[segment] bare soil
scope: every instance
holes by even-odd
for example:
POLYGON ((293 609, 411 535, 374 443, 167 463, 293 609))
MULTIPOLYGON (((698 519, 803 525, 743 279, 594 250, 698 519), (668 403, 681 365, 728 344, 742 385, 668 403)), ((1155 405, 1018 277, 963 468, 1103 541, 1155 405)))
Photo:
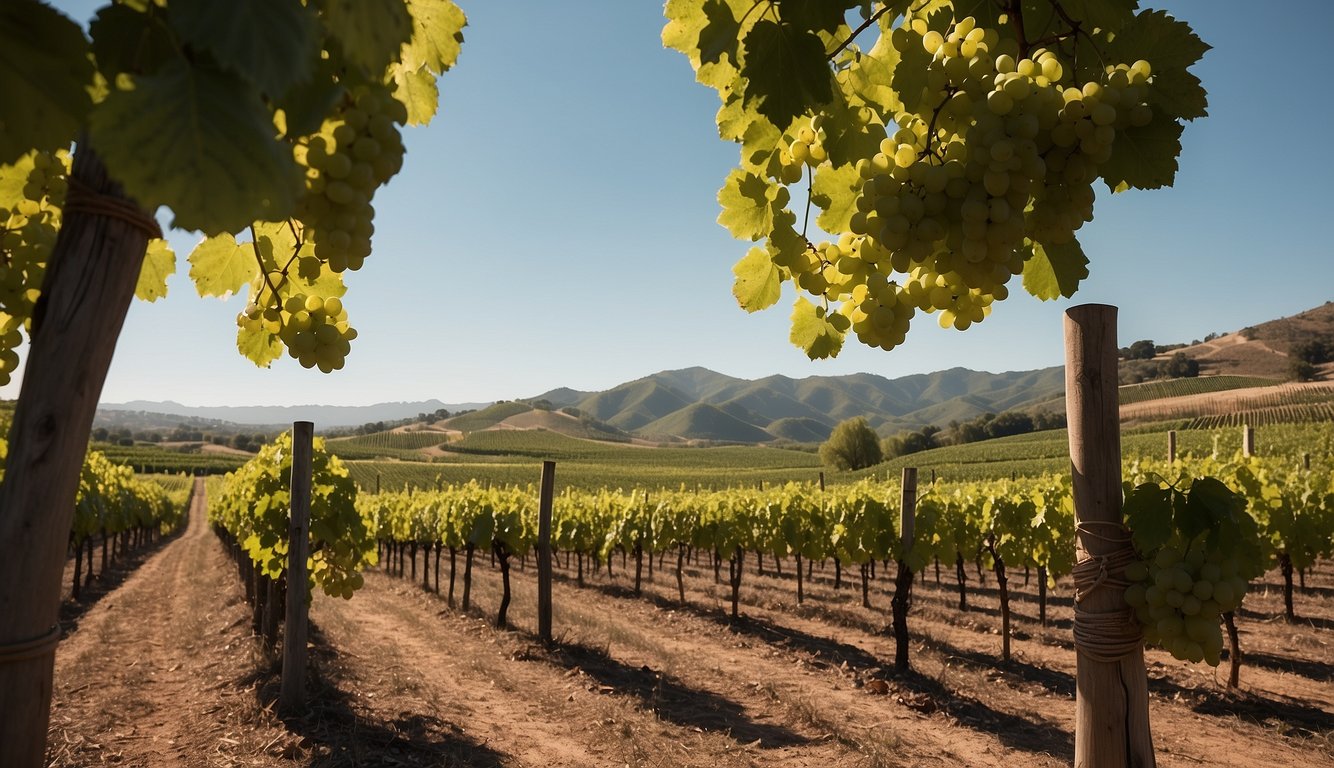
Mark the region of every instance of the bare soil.
MULTIPOLYGON (((673 555, 633 594, 634 559, 587 577, 581 590, 560 556, 554 592, 556 643, 548 648, 535 639, 535 573, 515 565, 509 628, 492 627, 501 581, 486 555, 476 557, 470 612, 448 607, 448 552, 440 565, 441 596, 423 588, 423 560, 402 579, 375 571, 351 602, 317 595, 313 605, 311 708, 305 716, 283 720, 273 714, 278 672, 252 638, 239 580, 204 520, 202 489, 187 532, 151 556, 132 576, 85 612, 58 649, 49 756, 51 766, 1037 766, 1067 765, 1073 760, 1074 671, 1069 590, 1053 590, 1046 628, 1037 623, 1036 584, 1013 572, 1013 659, 1001 662, 998 602, 992 576, 982 584, 969 564, 969 611, 959 612, 952 566, 918 584, 910 617, 912 673, 893 672, 894 642, 887 632, 890 578, 878 571, 865 609, 855 572, 844 571, 842 589, 834 590, 833 565, 815 568, 803 605, 797 607, 791 561, 777 575, 769 558, 760 577, 753 552, 746 555, 740 621, 727 619, 729 589, 717 583, 706 558, 685 568, 686 604, 678 604, 673 555)), ((1159 766, 1334 766, 1334 570, 1326 563, 1296 596, 1298 623, 1283 622, 1281 587, 1274 573, 1257 585, 1238 621, 1245 655, 1239 691, 1225 688, 1226 669, 1180 663, 1161 651, 1148 650, 1152 722, 1159 766)), ((461 597, 463 563, 460 555, 455 598, 461 597)))

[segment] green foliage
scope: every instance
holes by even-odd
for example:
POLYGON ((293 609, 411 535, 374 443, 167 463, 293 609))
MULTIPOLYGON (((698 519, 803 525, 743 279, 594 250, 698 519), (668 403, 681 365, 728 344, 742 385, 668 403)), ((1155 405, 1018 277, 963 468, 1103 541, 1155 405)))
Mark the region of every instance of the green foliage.
MULTIPOLYGON (((314 304, 343 296, 342 272, 359 268, 371 249, 372 195, 400 169, 404 152, 398 126, 430 122, 439 99, 434 79, 456 63, 466 18, 452 0, 321 0, 246 0, 225 4, 196 0, 109 4, 98 11, 86 36, 76 23, 37 0, 16 0, 0 7, 0 247, 9 263, 19 263, 20 300, 0 301, 0 370, 12 370, 8 355, 19 343, 8 334, 28 322, 60 217, 68 161, 60 169, 40 168, 41 181, 12 190, 2 178, 31 171, 31 158, 67 148, 84 131, 114 180, 146 211, 168 207, 174 225, 209 235, 191 257, 191 274, 201 295, 229 295, 248 285, 252 303, 239 320, 238 350, 258 365, 268 365, 285 350, 307 367, 340 368, 355 335, 342 311, 314 312, 314 304), (239 246, 234 236, 248 228, 253 237, 239 246)), ((150 301, 162 296, 176 259, 156 243, 150 249, 136 294, 150 301)))
POLYGON ((12 164, 29 151, 50 151, 67 148, 75 138, 91 107, 87 89, 92 80, 93 69, 89 59, 89 46, 77 24, 38 0, 14 0, 0 6, 0 165, 12 164))
POLYGON ((820 457, 825 464, 841 470, 859 470, 880 463, 883 457, 879 437, 863 418, 852 418, 844 421, 837 425, 827 441, 820 446, 820 457))
MULTIPOLYGON (((234 537, 261 571, 274 579, 285 573, 290 544, 288 539, 291 497, 292 437, 290 432, 279 436, 236 472, 228 474, 223 490, 210 505, 209 519, 234 537)), ((340 459, 326 452, 323 439, 316 439, 313 446, 308 569, 310 588, 320 587, 326 594, 348 598, 364 584, 360 571, 375 562, 374 526, 357 509, 357 489, 340 459)))

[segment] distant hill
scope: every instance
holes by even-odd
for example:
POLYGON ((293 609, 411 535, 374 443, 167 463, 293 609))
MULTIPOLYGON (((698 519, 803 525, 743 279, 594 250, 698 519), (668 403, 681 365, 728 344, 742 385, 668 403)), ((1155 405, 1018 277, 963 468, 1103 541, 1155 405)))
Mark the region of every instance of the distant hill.
MULTIPOLYGON (((1285 380, 1290 376, 1290 361, 1288 353, 1295 343, 1316 339, 1334 340, 1334 302, 1327 302, 1320 306, 1295 315, 1261 323, 1219 336, 1213 339, 1174 350, 1170 354, 1179 352, 1199 362, 1202 375, 1220 375, 1253 376, 1285 380)), ((1330 375, 1330 368, 1326 366, 1325 375, 1330 375)))
MULTIPOLYGON (((437 423, 431 427, 467 433, 501 429, 542 429, 574 437, 610 440, 761 442, 775 441, 816 442, 825 440, 837 422, 862 416, 882 434, 971 419, 988 412, 1063 408, 1064 375, 1062 367, 994 373, 958 368, 891 379, 870 373, 794 378, 778 375, 752 380, 733 377, 700 367, 658 372, 596 393, 563 387, 550 390, 530 399, 488 404, 445 404, 437 400, 378 404, 369 406, 225 407, 190 407, 171 402, 136 402, 101 405, 102 419, 124 425, 128 412, 145 412, 165 429, 177 421, 282 427, 297 419, 313 420, 319 428, 358 425, 378 421, 395 421, 442 409, 475 411, 437 423)), ((1161 358, 1180 353, 1199 361, 1203 375, 1284 380, 1289 376, 1289 350, 1302 340, 1334 338, 1334 301, 1310 310, 1181 347, 1171 347, 1161 358)), ((1333 363, 1324 366, 1325 377, 1334 375, 1333 363)), ((1201 385, 1186 388, 1192 392, 1211 388, 1201 385)))
POLYGON ((864 417, 883 434, 933 423, 939 424, 1033 404, 1058 396, 1063 390, 1063 372, 1057 367, 1034 371, 987 373, 960 368, 893 379, 865 373, 842 376, 817 376, 798 379, 776 375, 757 380, 735 378, 699 367, 659 372, 600 392, 585 393, 565 388, 548 391, 532 399, 575 409, 598 421, 650 440, 670 439, 739 442, 763 442, 778 439, 806 442, 823 441, 842 419, 864 417))
POLYGON ((189 417, 235 424, 285 428, 299 420, 312 421, 318 429, 353 426, 380 421, 395 421, 442 409, 454 412, 485 407, 485 403, 446 404, 438 400, 432 399, 427 401, 405 402, 387 402, 364 406, 303 405, 299 406, 188 406, 172 401, 132 401, 125 403, 104 403, 99 405, 99 411, 135 411, 160 417, 189 417))

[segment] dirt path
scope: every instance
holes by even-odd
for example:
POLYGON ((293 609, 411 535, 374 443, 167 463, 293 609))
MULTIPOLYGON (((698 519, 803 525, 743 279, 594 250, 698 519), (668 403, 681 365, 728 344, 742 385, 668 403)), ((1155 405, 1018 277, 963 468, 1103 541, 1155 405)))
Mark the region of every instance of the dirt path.
POLYGON ((217 540, 208 529, 202 478, 197 481, 187 531, 154 554, 120 585, 82 616, 77 627, 58 647, 48 755, 52 766, 125 765, 242 765, 228 753, 257 751, 254 741, 282 737, 280 729, 259 723, 251 707, 241 705, 235 682, 252 675, 257 663, 237 587, 217 540), (209 762, 197 762, 200 755, 211 755, 209 762))

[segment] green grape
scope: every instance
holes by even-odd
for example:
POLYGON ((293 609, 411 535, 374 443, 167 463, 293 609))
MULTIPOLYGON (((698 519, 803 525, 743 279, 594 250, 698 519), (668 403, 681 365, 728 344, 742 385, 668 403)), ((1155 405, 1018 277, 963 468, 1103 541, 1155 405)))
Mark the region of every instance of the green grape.
POLYGON ((335 272, 359 269, 371 251, 374 210, 371 201, 376 190, 401 169, 404 150, 398 126, 406 121, 406 110, 385 86, 362 85, 354 89, 316 135, 294 149, 294 159, 306 165, 306 193, 299 205, 297 217, 303 224, 303 240, 312 244, 314 257, 327 264, 335 272))

